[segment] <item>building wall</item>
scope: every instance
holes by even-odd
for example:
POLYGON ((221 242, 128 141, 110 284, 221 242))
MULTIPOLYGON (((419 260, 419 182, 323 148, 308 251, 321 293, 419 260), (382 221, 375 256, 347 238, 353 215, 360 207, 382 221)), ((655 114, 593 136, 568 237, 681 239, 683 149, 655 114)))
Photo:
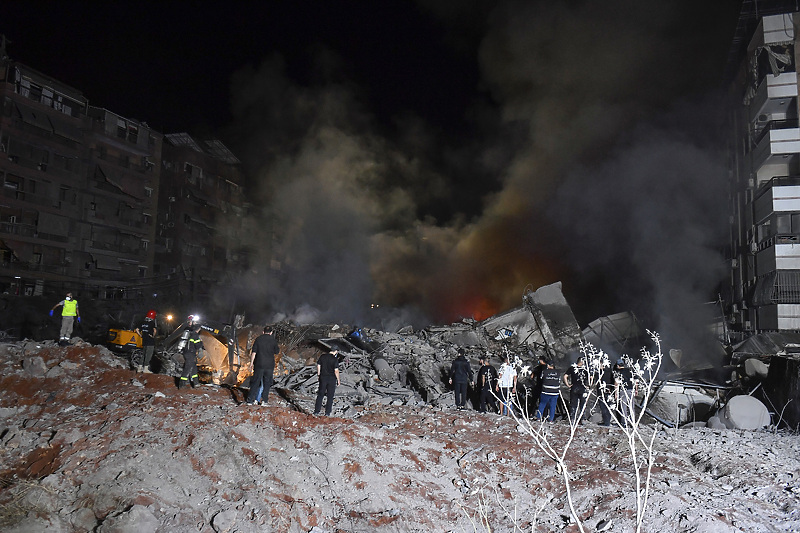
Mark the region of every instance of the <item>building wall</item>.
POLYGON ((730 250, 731 270, 728 300, 732 325, 745 334, 759 331, 800 329, 800 200, 800 124, 798 120, 798 81, 796 65, 796 39, 795 14, 779 14, 764 17, 755 25, 731 90, 732 107, 730 120, 731 236, 730 250))

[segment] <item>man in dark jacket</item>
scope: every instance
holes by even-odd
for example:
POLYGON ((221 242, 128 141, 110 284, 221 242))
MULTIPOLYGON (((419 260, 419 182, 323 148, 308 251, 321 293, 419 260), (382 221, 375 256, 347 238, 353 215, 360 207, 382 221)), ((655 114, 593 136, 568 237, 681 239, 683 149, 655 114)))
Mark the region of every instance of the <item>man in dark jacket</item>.
POLYGON ((317 371, 319 383, 318 392, 316 400, 314 414, 318 415, 322 409, 323 398, 327 396, 327 402, 325 408, 326 417, 331 415, 336 386, 340 385, 338 350, 333 349, 328 352, 323 353, 320 357, 317 364, 317 371))
POLYGON ((616 404, 615 399, 615 380, 612 368, 608 366, 603 369, 597 385, 597 394, 602 417, 602 421, 600 425, 607 427, 611 425, 611 410, 609 406, 613 409, 616 404))
POLYGON ((587 390, 586 383, 588 380, 588 373, 585 365, 585 361, 584 357, 579 357, 576 363, 572 364, 563 377, 564 384, 570 387, 569 410, 569 419, 571 423, 580 423, 586 402, 587 396, 587 390))
POLYGON ((454 388, 456 408, 462 411, 466 406, 468 383, 472 380, 473 373, 466 357, 463 349, 459 349, 459 355, 451 365, 449 382, 454 388))
POLYGON ((560 393, 561 373, 555 369, 551 360, 546 361, 546 367, 542 373, 542 390, 538 410, 538 418, 543 418, 546 411, 549 411, 549 420, 553 422, 560 393))
POLYGON ((634 408, 634 400, 636 392, 636 382, 634 378, 632 370, 626 365, 626 361, 620 357, 615 365, 614 374, 618 406, 618 411, 621 417, 621 423, 627 426, 631 425, 636 414, 634 408))
POLYGON ((475 383, 476 389, 480 391, 480 395, 479 412, 486 412, 487 402, 493 413, 498 411, 493 392, 498 380, 498 372, 489 362, 488 356, 482 356, 479 360, 481 366, 477 375, 475 383))
POLYGON ((199 333, 201 325, 192 323, 189 327, 190 332, 186 344, 183 349, 184 363, 183 371, 177 388, 181 388, 185 385, 190 384, 194 388, 198 383, 198 375, 197 360, 200 350, 204 348, 203 342, 200 337, 199 333))
POLYGON ((251 358, 250 367, 252 374, 250 381, 250 387, 246 402, 249 405, 254 405, 258 399, 259 391, 262 390, 262 399, 261 404, 266 404, 268 400, 269 390, 273 382, 273 377, 275 365, 275 356, 278 352, 278 344, 271 326, 265 326, 263 330, 263 334, 255 340, 251 349, 251 358))

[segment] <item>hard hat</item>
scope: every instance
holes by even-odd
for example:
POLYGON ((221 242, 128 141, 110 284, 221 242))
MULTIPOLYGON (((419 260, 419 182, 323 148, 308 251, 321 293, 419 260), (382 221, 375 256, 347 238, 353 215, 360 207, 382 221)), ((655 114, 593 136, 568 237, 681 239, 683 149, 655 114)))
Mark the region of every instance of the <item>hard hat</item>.
POLYGON ((149 310, 147 313, 146 317, 151 319, 155 319, 156 317, 156 311, 154 310, 149 310))

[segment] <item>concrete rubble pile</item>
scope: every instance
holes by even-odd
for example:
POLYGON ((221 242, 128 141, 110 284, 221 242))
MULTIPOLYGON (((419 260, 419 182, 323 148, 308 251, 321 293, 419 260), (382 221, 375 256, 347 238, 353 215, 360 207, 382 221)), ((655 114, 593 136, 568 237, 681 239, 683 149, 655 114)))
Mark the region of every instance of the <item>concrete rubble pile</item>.
POLYGON ((432 326, 416 332, 409 326, 394 333, 364 328, 349 329, 338 325, 326 326, 294 326, 287 322, 275 326, 282 353, 276 366, 275 389, 302 411, 311 409, 317 391, 316 360, 323 348, 338 348, 340 355, 341 384, 336 391, 337 400, 334 415, 353 416, 352 407, 372 404, 450 406, 453 402, 453 393, 448 390, 449 368, 459 349, 463 349, 475 373, 479 368, 478 357, 488 354, 497 367, 503 355, 517 356, 532 366, 540 355, 547 355, 562 364, 577 349, 580 339, 580 329, 561 291, 561 283, 556 283, 526 293, 521 307, 482 321, 467 319, 447 326, 432 326))

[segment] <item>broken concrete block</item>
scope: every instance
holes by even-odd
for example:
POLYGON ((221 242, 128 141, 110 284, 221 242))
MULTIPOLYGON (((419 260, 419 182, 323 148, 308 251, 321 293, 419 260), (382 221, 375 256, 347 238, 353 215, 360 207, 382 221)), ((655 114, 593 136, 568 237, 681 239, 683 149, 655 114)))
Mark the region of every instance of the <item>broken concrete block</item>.
POLYGON ((47 371, 47 367, 42 357, 36 356, 23 359, 22 363, 23 369, 26 373, 32 377, 44 377, 47 371))
POLYGON ((752 396, 744 395, 732 397, 725 406, 716 413, 722 423, 723 423, 730 429, 757 429, 765 427, 770 424, 770 415, 765 405, 760 401, 752 396))
POLYGON ((744 364, 745 372, 747 376, 753 378, 764 379, 767 377, 769 370, 769 365, 755 358, 751 358, 746 360, 744 364))
POLYGON ((707 426, 708 428, 720 430, 723 429, 728 429, 728 427, 722 422, 718 416, 714 416, 708 419, 707 426))

